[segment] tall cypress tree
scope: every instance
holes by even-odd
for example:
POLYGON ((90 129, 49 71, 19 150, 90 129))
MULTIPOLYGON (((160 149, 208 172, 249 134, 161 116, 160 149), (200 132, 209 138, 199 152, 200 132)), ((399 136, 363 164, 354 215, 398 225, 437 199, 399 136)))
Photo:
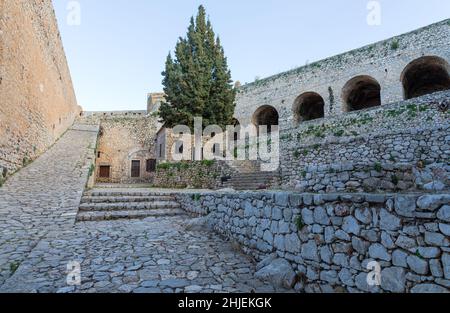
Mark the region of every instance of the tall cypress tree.
POLYGON ((164 90, 168 103, 161 105, 160 116, 167 127, 183 124, 193 128, 194 117, 202 116, 204 126, 215 124, 223 126, 230 124, 234 113, 234 107, 235 91, 232 84, 231 75, 220 39, 215 35, 211 23, 206 17, 205 7, 200 6, 196 18, 192 17, 190 23, 186 37, 179 39, 175 48, 175 58, 169 53, 167 58, 165 71, 162 73, 164 90))

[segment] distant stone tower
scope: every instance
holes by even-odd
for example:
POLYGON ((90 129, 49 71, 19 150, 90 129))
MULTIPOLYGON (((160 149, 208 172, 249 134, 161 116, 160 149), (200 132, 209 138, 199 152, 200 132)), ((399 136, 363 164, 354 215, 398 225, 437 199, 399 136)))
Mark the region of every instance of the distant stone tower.
POLYGON ((165 94, 161 92, 157 92, 159 93, 149 93, 147 97, 147 113, 150 114, 158 111, 160 107, 161 103, 165 102, 165 94))

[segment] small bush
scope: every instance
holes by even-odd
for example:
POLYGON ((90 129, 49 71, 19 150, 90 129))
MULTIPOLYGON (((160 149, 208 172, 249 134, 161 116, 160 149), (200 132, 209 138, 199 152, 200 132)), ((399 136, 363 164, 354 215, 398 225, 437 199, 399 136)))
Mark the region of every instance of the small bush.
POLYGON ((95 165, 93 164, 92 163, 89 169, 88 177, 91 177, 93 174, 95 170, 95 165))
POLYGON ((393 40, 391 43, 391 50, 397 50, 399 48, 399 44, 398 40, 393 40))
POLYGON ((375 171, 379 173, 382 171, 382 167, 381 163, 377 162, 376 164, 375 162, 374 169, 375 171))
POLYGON ((397 186, 399 182, 399 179, 394 173, 391 178, 392 183, 396 186, 397 186))
POLYGON ((10 273, 13 274, 16 272, 20 265, 21 264, 17 262, 14 262, 10 263, 10 273))
POLYGON ((338 137, 342 137, 344 135, 345 131, 341 129, 339 130, 335 132, 334 131, 334 136, 338 137))
POLYGON ((297 150, 296 150, 293 155, 294 157, 294 158, 298 159, 300 156, 300 152, 297 150))
POLYGON ((201 196, 199 195, 201 194, 193 194, 192 196, 192 200, 197 202, 200 201, 201 196))
POLYGON ((300 215, 295 218, 295 224, 297 227, 298 231, 301 231, 304 227, 305 225, 301 216, 300 215))
POLYGON ((201 163, 202 161, 202 165, 209 167, 213 166, 215 162, 215 160, 202 160, 201 163))

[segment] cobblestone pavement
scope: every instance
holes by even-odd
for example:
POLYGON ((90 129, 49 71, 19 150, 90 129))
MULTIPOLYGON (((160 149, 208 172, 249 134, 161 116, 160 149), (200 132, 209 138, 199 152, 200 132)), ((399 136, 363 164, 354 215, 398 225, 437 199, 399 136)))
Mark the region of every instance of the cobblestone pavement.
POLYGON ((183 225, 188 216, 163 217, 138 220, 75 223, 76 214, 90 167, 88 160, 93 154, 97 132, 93 128, 78 127, 78 130, 70 130, 45 154, 9 179, 0 192, 0 292, 215 292, 274 292, 273 287, 254 278, 255 265, 251 259, 235 250, 232 245, 214 234, 206 231, 186 231, 183 225), (81 285, 71 286, 68 282, 72 277, 66 268, 74 262, 80 263, 81 285))

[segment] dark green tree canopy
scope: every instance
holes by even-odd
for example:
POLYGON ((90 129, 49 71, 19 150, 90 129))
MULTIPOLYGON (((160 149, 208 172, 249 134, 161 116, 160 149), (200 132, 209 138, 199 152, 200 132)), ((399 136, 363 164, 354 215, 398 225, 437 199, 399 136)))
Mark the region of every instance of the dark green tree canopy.
POLYGON ((215 35, 210 21, 206 17, 206 13, 204 7, 200 5, 196 19, 192 16, 187 34, 185 38, 180 37, 175 48, 175 58, 170 52, 167 58, 165 70, 162 74, 164 90, 168 102, 160 106, 160 116, 167 127, 173 127, 177 125, 186 125, 193 129, 194 117, 203 117, 203 123, 204 127, 215 124, 224 127, 232 122, 234 111, 235 91, 232 84, 231 75, 220 39, 215 35))

